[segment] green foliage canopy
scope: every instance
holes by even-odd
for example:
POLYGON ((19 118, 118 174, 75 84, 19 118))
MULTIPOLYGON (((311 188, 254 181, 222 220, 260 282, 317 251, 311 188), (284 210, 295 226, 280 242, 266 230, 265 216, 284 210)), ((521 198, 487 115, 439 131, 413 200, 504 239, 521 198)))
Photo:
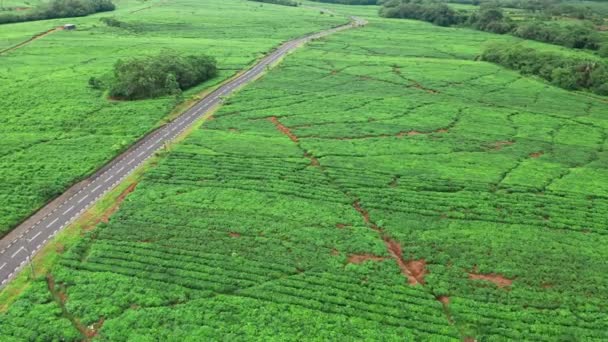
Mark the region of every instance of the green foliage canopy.
POLYGON ((127 60, 120 60, 115 64, 114 71, 115 80, 110 88, 110 96, 116 98, 135 100, 179 93, 182 91, 216 76, 217 72, 216 62, 214 58, 204 55, 196 55, 182 56, 172 51, 165 51, 156 56, 149 56, 127 60))

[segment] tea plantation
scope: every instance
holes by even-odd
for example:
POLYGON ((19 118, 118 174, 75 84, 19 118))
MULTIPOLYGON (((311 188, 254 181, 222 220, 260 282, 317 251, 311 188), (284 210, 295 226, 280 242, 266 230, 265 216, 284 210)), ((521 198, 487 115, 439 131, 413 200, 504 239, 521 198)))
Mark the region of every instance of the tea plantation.
POLYGON ((171 49, 185 54, 202 53, 215 57, 219 62, 220 76, 190 91, 186 96, 194 94, 225 79, 247 66, 284 40, 346 22, 345 18, 322 15, 316 10, 291 8, 283 6, 262 6, 253 2, 210 0, 203 6, 196 0, 182 0, 178 2, 121 0, 116 2, 117 11, 85 17, 0 25, 0 51, 68 22, 78 25, 75 31, 56 31, 15 50, 0 53, 0 84, 1 100, 0 133, 2 137, 0 159, 0 235, 4 235, 19 222, 74 183, 91 173, 161 122, 176 104, 173 97, 133 102, 120 102, 108 100, 104 93, 87 86, 90 77, 102 78, 113 72, 113 65, 118 59, 158 53, 164 49, 171 49), (130 25, 126 28, 109 27, 98 19, 110 16, 130 25))
MULTIPOLYGON (((40 276, 0 318, 0 340, 96 339, 101 340, 262 340, 501 341, 505 340, 574 341, 603 341, 608 339, 608 215, 608 99, 582 92, 570 92, 490 63, 475 60, 487 43, 495 40, 516 42, 517 38, 457 28, 441 28, 424 22, 375 18, 376 7, 353 10, 368 15, 369 25, 316 41, 286 59, 282 64, 232 98, 211 119, 173 149, 148 172, 107 224, 103 223, 65 253, 49 274, 40 276)), ((529 46, 571 54, 565 48, 529 42, 529 46)), ((136 120, 136 115, 126 115, 123 103, 115 111, 122 120, 136 120)), ((108 123, 97 128, 111 135, 113 125, 108 123)), ((163 102, 150 100, 148 114, 163 102)), ((337 11, 350 11, 350 7, 331 6, 337 11)))

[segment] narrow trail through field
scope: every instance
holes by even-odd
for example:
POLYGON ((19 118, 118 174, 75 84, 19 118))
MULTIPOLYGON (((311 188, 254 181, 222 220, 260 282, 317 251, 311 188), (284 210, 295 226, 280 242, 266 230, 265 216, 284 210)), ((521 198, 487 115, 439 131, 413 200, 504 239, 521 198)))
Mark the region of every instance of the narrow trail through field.
MULTIPOLYGON (((449 308, 450 298, 445 295, 439 295, 434 293, 425 286, 425 276, 428 272, 426 268, 426 262, 423 258, 418 260, 414 259, 408 260, 404 259, 404 253, 401 244, 391 236, 371 218, 369 211, 363 207, 359 198, 348 190, 344 189, 338 184, 333 179, 330 175, 323 167, 317 158, 309 151, 301 146, 299 138, 275 116, 268 118, 268 121, 275 125, 276 129, 297 145, 302 152, 304 157, 316 161, 316 165, 312 165, 320 168, 323 173, 333 186, 353 201, 352 205, 353 209, 359 213, 364 223, 371 229, 376 232, 385 245, 390 258, 394 260, 404 277, 407 279, 408 285, 413 286, 419 285, 423 287, 442 304, 443 310, 448 324, 456 326, 464 340, 468 338, 462 332, 456 323, 449 308)), ((389 259, 369 254, 363 254, 359 255, 351 255, 348 260, 349 263, 361 263, 365 261, 374 261, 379 262, 389 259)))
POLYGON ((18 44, 0 51, 0 55, 16 50, 29 44, 35 41, 45 37, 49 35, 58 31, 63 30, 63 26, 59 26, 40 33, 18 44))

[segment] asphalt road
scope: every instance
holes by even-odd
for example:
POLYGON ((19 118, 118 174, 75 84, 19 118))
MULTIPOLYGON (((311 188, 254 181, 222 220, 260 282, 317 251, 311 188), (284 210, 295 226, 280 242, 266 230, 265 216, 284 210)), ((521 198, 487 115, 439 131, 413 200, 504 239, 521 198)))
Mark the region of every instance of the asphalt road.
POLYGON ((331 29, 299 38, 285 43, 264 58, 254 66, 239 76, 215 90, 187 111, 172 121, 144 137, 132 148, 117 157, 98 172, 85 181, 80 183, 76 189, 70 189, 74 194, 64 201, 59 203, 51 203, 40 210, 49 213, 33 224, 26 221, 27 226, 20 226, 15 229, 24 232, 16 237, 8 236, 3 239, 1 246, 5 246, 0 252, 0 288, 4 286, 30 261, 31 257, 45 245, 59 231, 81 215, 107 192, 112 189, 157 151, 194 123, 199 118, 221 103, 223 97, 229 96, 242 86, 258 77, 269 67, 278 61, 288 53, 306 42, 350 28, 365 25, 367 21, 351 16, 351 23, 331 29), (13 239, 8 241, 4 239, 13 239))

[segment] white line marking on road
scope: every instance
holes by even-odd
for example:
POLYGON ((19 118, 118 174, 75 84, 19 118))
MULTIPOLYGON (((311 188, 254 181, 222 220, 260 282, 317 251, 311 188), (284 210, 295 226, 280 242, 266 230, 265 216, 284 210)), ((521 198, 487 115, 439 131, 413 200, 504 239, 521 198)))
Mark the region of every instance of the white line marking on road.
POLYGON ((30 242, 36 239, 42 232, 38 232, 35 236, 30 239, 29 238, 29 242, 30 242))
POLYGON ((106 182, 110 181, 113 177, 113 175, 109 176, 104 182, 106 182))
POLYGON ((11 258, 13 258, 19 253, 23 250, 24 250, 24 247, 23 246, 19 248, 16 252, 12 254, 11 258))
POLYGON ((136 159, 134 159, 130 160, 127 164, 127 165, 131 165, 135 160, 136 159))
POLYGON ((0 270, 2 270, 6 265, 6 263, 4 263, 1 267, 0 265, 0 270))
POLYGON ((145 152, 143 151, 141 152, 137 155, 137 157, 141 157, 145 152))
POLYGON ((147 147, 146 150, 149 150, 155 146, 153 145, 151 145, 147 147))
POLYGON ((88 194, 86 195, 79 200, 78 203, 79 203, 83 202, 87 197, 88 199, 88 194))
POLYGON ((73 206, 72 206, 69 208, 65 211, 64 211, 62 215, 65 215, 69 212, 75 207, 73 206))
MULTIPOLYGON (((94 193, 95 192, 100 188, 101 188, 101 184, 99 185, 91 191, 94 193)), ((112 178, 113 177, 109 177, 106 181, 112 178)))
POLYGON ((47 229, 48 228, 57 222, 59 218, 55 218, 55 220, 54 220, 50 223, 47 225, 47 229))
POLYGON ((125 167, 124 166, 122 167, 118 170, 116 172, 117 174, 123 171, 125 167))

